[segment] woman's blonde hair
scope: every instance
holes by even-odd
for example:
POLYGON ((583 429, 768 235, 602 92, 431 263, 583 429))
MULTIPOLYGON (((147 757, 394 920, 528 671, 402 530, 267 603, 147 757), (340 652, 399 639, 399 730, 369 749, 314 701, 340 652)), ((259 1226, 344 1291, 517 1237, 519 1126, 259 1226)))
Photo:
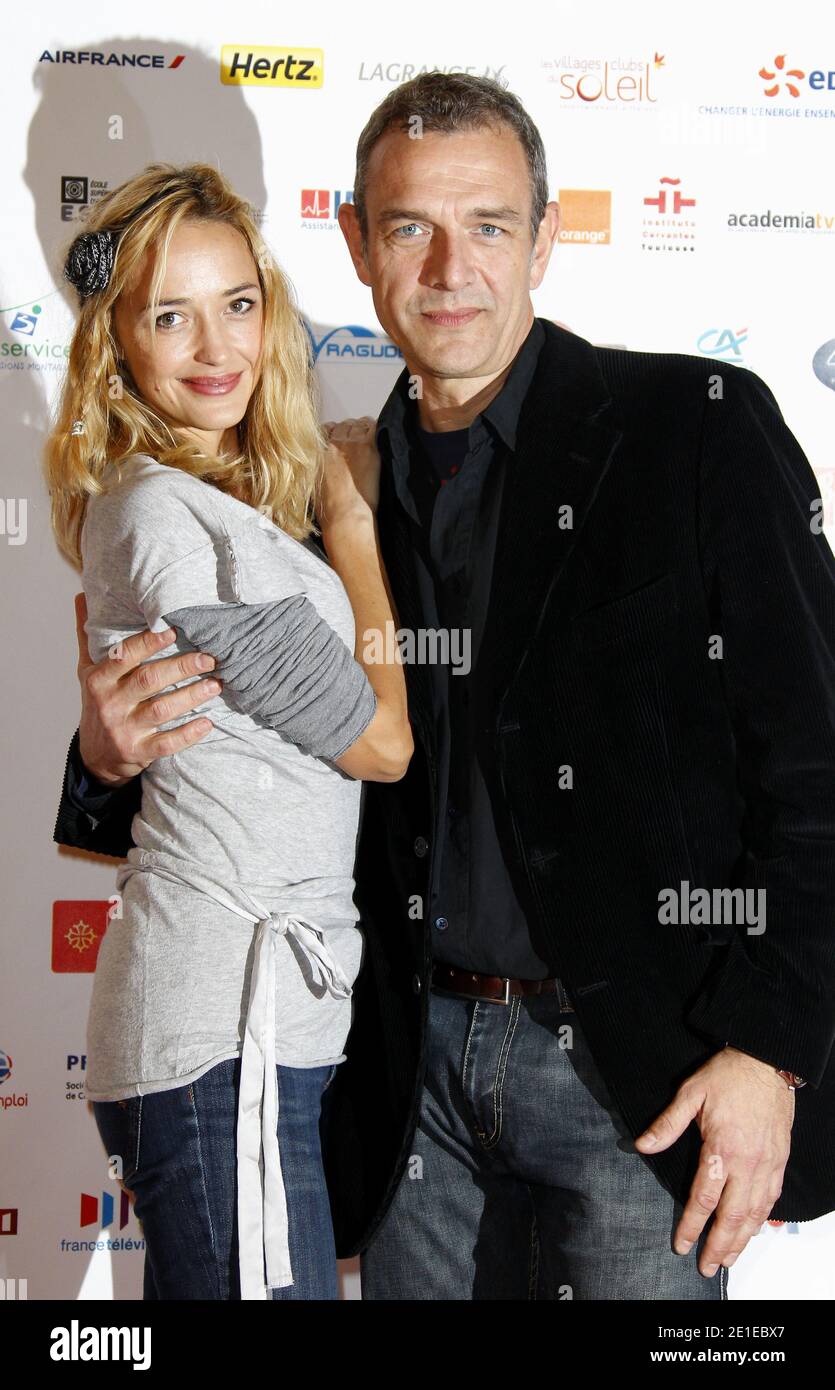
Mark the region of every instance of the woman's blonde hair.
POLYGON ((310 345, 290 283, 261 238, 250 205, 236 195, 225 178, 212 166, 155 163, 111 192, 95 206, 85 224, 86 232, 112 232, 117 246, 108 284, 83 298, 69 353, 68 369, 45 453, 45 472, 51 499, 51 520, 60 550, 75 568, 81 570, 80 537, 88 498, 101 492, 104 469, 139 452, 205 480, 263 512, 298 541, 317 530, 312 516, 326 443, 319 421, 310 345), (263 299, 263 347, 259 374, 243 420, 238 426, 239 450, 235 457, 214 457, 202 452, 198 444, 180 437, 139 394, 118 349, 113 320, 114 302, 137 275, 148 250, 159 248, 151 289, 152 314, 158 305, 172 233, 184 220, 226 223, 241 232, 255 261, 263 299))

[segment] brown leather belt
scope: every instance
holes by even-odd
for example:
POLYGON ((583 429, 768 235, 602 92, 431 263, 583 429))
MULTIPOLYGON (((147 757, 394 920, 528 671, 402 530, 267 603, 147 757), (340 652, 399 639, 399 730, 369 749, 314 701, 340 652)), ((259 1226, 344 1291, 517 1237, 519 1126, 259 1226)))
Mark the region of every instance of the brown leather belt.
POLYGON ((432 970, 432 986, 445 992, 461 996, 507 1003, 512 996, 551 994, 557 992, 557 980, 553 978, 538 980, 512 979, 473 972, 435 961, 432 970))

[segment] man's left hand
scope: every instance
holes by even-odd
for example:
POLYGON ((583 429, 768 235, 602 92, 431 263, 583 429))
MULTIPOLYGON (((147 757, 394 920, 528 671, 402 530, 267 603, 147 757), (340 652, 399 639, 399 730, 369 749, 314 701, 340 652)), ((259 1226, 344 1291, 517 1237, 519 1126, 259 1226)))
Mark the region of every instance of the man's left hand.
POLYGON ((710 1278, 721 1264, 729 1267, 768 1217, 781 1192, 784 1172, 788 1160, 795 1107, 795 1094, 775 1068, 729 1045, 722 1049, 682 1083, 672 1101, 634 1142, 640 1153, 655 1154, 667 1148, 683 1134, 691 1120, 697 1120, 703 1141, 699 1164, 686 1205, 673 1239, 676 1253, 687 1254, 715 1210, 715 1216, 700 1256, 699 1272, 710 1278))

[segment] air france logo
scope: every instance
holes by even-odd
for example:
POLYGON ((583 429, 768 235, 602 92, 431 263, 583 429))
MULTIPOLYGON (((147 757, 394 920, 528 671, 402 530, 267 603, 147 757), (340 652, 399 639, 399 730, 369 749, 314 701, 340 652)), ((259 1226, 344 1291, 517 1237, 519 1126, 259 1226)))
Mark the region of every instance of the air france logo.
POLYGON ((80 50, 44 50, 40 56, 39 61, 68 66, 118 66, 124 68, 161 68, 178 69, 185 60, 185 55, 179 54, 168 60, 164 54, 135 52, 111 52, 80 50))

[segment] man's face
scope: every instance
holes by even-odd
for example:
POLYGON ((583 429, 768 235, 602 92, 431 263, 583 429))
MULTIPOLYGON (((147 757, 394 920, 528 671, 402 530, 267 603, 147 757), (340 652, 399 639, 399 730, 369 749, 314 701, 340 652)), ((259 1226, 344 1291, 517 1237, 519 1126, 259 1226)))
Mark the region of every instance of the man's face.
POLYGON ((495 375, 511 360, 533 319, 529 293, 542 279, 557 230, 558 205, 550 203, 534 246, 531 239, 531 187, 528 163, 521 142, 509 127, 501 126, 454 133, 428 132, 417 140, 402 131, 388 130, 373 148, 367 174, 368 255, 363 259, 355 210, 344 204, 339 215, 360 279, 371 287, 377 317, 389 336, 399 345, 411 368, 441 378, 475 378, 495 375))

